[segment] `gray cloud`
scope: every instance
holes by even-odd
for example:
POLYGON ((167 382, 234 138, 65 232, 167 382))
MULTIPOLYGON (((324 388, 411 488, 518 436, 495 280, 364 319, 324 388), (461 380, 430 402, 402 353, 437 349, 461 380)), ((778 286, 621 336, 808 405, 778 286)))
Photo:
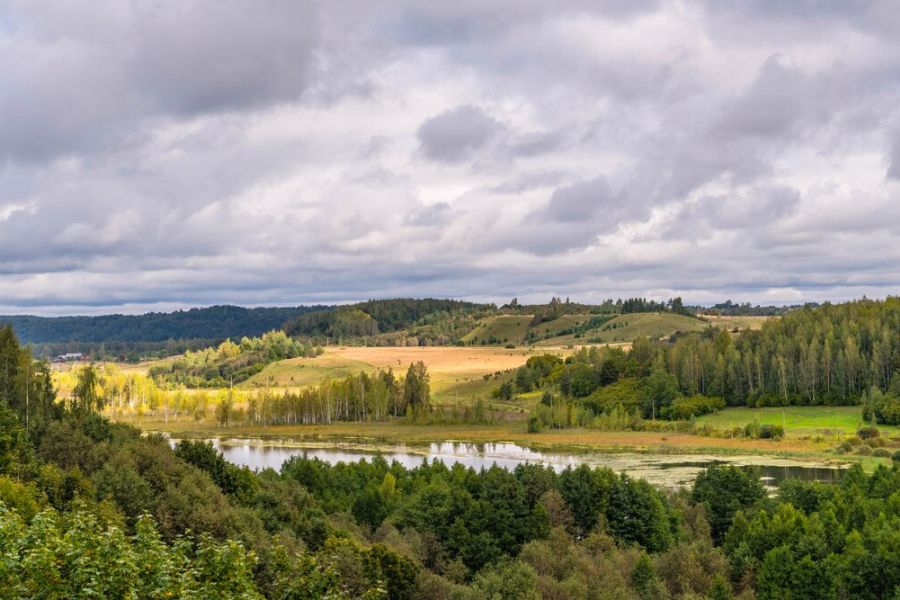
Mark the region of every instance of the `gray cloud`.
POLYGON ((891 144, 888 163, 887 177, 900 180, 900 130, 894 133, 891 144))
POLYGON ((426 119, 416 131, 423 152, 429 159, 442 162, 456 162, 469 157, 476 151, 482 148, 503 129, 502 125, 475 106, 465 105, 426 119))
POLYGON ((622 295, 681 296, 697 302, 732 298, 764 302, 883 295, 900 291, 900 186, 899 13, 889 0, 785 2, 702 2, 689 9, 670 1, 467 0, 446 4, 391 0, 387 3, 191 0, 171 6, 140 0, 102 0, 89 11, 63 0, 12 1, 0 9, 0 311, 76 312, 232 302, 254 304, 355 300, 372 296, 447 295, 489 300, 544 299, 551 294, 589 300, 622 295))

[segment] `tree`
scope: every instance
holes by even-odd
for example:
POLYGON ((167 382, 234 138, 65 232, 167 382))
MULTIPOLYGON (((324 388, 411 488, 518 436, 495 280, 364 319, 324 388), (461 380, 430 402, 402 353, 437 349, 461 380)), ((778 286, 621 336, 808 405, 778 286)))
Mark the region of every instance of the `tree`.
POLYGON ((99 390, 100 386, 99 379, 97 372, 93 365, 89 365, 79 370, 77 378, 77 383, 73 391, 73 407, 74 411, 82 414, 86 414, 92 412, 100 412, 103 407, 103 400, 99 390))
MULTIPOLYGON (((649 376, 644 380, 644 385, 647 401, 650 405, 649 415, 652 419, 656 419, 659 410, 670 405, 680 394, 677 381, 675 377, 661 368, 658 368, 653 370, 649 376)), ((645 414, 648 413, 645 406, 645 414)))
POLYGON ((416 411, 429 408, 430 402, 430 377, 428 373, 426 365, 421 361, 410 364, 404 381, 403 392, 405 403, 416 411))
POLYGON ((693 501, 704 505, 712 532, 713 538, 717 543, 721 543, 736 513, 740 510, 747 509, 765 497, 765 490, 758 478, 743 469, 730 465, 713 465, 701 472, 694 483, 691 496, 693 501))

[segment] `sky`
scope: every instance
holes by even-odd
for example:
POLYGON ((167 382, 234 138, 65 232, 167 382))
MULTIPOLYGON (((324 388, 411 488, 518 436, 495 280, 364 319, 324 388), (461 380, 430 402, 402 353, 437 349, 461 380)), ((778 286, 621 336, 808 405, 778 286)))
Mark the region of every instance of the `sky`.
POLYGON ((0 312, 55 315, 160 310, 215 304, 289 305, 397 297, 449 297, 488 301, 546 301, 553 295, 589 303, 611 297, 683 298, 690 305, 732 300, 774 304, 896 295, 900 290, 900 5, 894 0, 696 0, 456 0, 452 2, 337 0, 0 0, 0 312))

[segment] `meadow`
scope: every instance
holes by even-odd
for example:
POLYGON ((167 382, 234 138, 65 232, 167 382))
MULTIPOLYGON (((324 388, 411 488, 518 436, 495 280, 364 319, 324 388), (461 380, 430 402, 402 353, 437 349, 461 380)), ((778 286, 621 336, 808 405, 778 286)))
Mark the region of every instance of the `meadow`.
MULTIPOLYGON (((860 406, 788 406, 783 407, 749 408, 728 408, 717 413, 698 417, 697 422, 701 424, 707 424, 718 429, 728 429, 742 426, 755 421, 762 425, 770 424, 783 426, 787 436, 792 437, 823 435, 850 435, 868 424, 863 421, 860 406)), ((900 427, 885 425, 878 425, 883 435, 900 436, 900 427)))
MULTIPOLYGON (((323 355, 313 358, 300 358, 281 361, 268 366, 261 372, 239 386, 240 389, 255 389, 271 387, 296 388, 317 384, 329 378, 338 378, 364 371, 373 372, 379 369, 391 369, 398 375, 403 375, 410 364, 421 361, 428 367, 433 401, 438 404, 455 404, 480 398, 489 398, 492 390, 537 351, 529 348, 433 346, 427 347, 376 347, 348 346, 344 347, 327 347, 323 355)), ((550 352, 564 357, 573 351, 562 348, 542 349, 538 352, 550 352)))

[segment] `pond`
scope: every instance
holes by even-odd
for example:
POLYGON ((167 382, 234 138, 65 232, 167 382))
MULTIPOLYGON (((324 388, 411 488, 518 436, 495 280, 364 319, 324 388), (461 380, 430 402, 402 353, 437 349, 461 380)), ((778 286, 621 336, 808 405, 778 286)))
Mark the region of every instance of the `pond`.
POLYGON ((752 470, 758 474, 766 486, 772 488, 785 478, 799 478, 812 481, 837 482, 842 475, 843 467, 824 463, 815 463, 771 456, 751 456, 620 453, 589 452, 575 453, 535 450, 512 443, 494 443, 480 444, 456 442, 446 442, 423 445, 375 445, 340 443, 310 443, 288 440, 277 441, 254 439, 211 439, 229 462, 255 469, 272 468, 278 470, 284 461, 294 456, 317 458, 328 463, 350 462, 382 456, 389 461, 396 461, 409 468, 420 466, 424 460, 441 461, 448 465, 458 464, 479 469, 496 465, 510 470, 521 464, 543 464, 559 472, 567 467, 580 465, 601 466, 642 478, 657 486, 672 488, 689 485, 701 470, 712 464, 732 464, 752 470))

